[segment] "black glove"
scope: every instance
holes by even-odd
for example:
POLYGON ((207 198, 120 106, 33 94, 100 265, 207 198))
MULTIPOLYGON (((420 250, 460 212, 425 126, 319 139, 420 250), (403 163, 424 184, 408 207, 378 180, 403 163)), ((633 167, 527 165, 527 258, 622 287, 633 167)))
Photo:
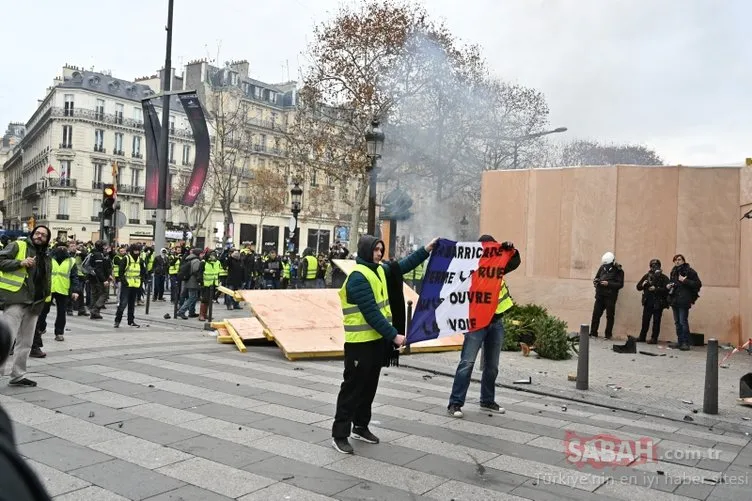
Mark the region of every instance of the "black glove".
POLYGON ((504 250, 512 250, 514 249, 514 245, 513 243, 509 241, 506 241, 501 244, 501 248, 504 250))

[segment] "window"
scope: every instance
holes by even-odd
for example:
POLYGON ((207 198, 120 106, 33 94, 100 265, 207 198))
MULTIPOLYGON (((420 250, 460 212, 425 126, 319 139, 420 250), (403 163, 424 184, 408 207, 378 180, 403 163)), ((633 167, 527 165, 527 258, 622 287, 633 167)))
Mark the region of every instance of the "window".
POLYGON ((141 173, 139 169, 131 169, 131 186, 135 188, 139 186, 140 182, 140 173, 141 173))
POLYGON ((175 147, 175 143, 170 142, 169 145, 169 154, 168 159, 169 157, 169 163, 175 164, 174 153, 175 147))
POLYGON ((68 125, 63 125, 63 134, 61 148, 72 148, 72 126, 68 125))
POLYGON ((261 151, 265 151, 266 149, 266 142, 267 138, 266 135, 262 135, 264 134, 260 135, 260 147, 261 151))
POLYGON ((94 152, 104 152, 104 130, 98 129, 95 131, 94 152))
POLYGON ((93 164, 93 188, 100 188, 103 182, 104 164, 98 163, 93 164))
POLYGON ((133 110, 133 117, 134 121, 138 123, 142 123, 143 121, 142 108, 138 107, 134 107, 133 110))
POLYGON ((271 125, 271 128, 274 128, 278 118, 278 114, 276 112, 272 112, 271 115, 270 121, 271 125))
POLYGON ((133 136, 132 155, 132 157, 137 158, 142 158, 141 149, 141 137, 139 136, 133 136))
POLYGON ((129 219, 134 220, 140 220, 140 204, 137 202, 131 202, 129 205, 129 219))
POLYGON ((64 116, 73 116, 74 112, 74 98, 73 94, 65 94, 64 99, 64 116))
POLYGON ((104 115, 105 101, 102 99, 97 99, 96 103, 95 114, 95 119, 98 120, 102 120, 104 119, 104 115))
POLYGON ((71 171, 72 163, 70 160, 62 160, 61 163, 60 175, 61 181, 61 186, 65 186, 69 185, 71 175, 71 171))
POLYGON ((114 151, 113 152, 114 155, 123 155, 123 140, 124 136, 123 133, 115 133, 114 151))
POLYGON ((171 134, 174 134, 175 132, 175 116, 173 115, 172 114, 169 118, 169 129, 171 134))
POLYGON ((94 198, 92 201, 92 215, 95 217, 99 217, 100 215, 102 200, 101 198, 94 198))
POLYGON ((270 92, 269 95, 269 99, 272 103, 276 103, 277 101, 277 93, 273 92, 270 92))
POLYGON ((311 186, 317 186, 317 175, 316 171, 313 171, 311 175, 311 186))
POLYGON ((70 199, 68 194, 59 192, 60 194, 58 198, 58 216, 68 216, 69 214, 70 199))
POLYGON ((115 123, 118 124, 122 124, 123 122, 123 117, 124 105, 121 103, 116 103, 115 119, 115 123))
POLYGON ((190 153, 191 149, 190 145, 183 145, 182 165, 186 166, 191 164, 190 163, 190 153))

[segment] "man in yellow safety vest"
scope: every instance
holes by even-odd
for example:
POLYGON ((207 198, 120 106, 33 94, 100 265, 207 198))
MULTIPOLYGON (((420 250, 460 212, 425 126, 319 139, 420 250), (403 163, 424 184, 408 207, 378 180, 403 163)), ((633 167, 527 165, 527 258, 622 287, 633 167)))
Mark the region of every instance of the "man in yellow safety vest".
POLYGON ((310 248, 305 248, 302 255, 303 256, 300 261, 300 267, 298 271, 298 277, 303 289, 313 289, 317 288, 317 279, 319 264, 318 259, 313 254, 313 250, 310 248))
POLYGON ((140 327, 135 321, 135 308, 138 295, 141 288, 142 282, 146 275, 146 266, 143 260, 140 259, 141 248, 141 244, 131 244, 127 255, 120 262, 119 274, 121 285, 121 294, 115 317, 114 327, 118 329, 124 313, 127 306, 127 322, 129 326, 136 327, 140 327))
POLYGON ((38 318, 30 356, 36 358, 43 358, 47 355, 42 350, 43 345, 42 336, 46 333, 47 317, 51 308, 52 299, 54 300, 57 310, 54 331, 56 341, 64 341, 64 333, 67 320, 67 305, 70 296, 74 302, 80 293, 80 284, 74 258, 70 256, 66 242, 58 241, 51 253, 51 294, 47 297, 43 310, 38 318))
MULTIPOLYGON (((478 352, 483 348, 484 364, 481 378, 480 405, 481 411, 502 413, 506 411, 495 402, 495 385, 499 370, 499 361, 504 339, 504 328, 502 319, 503 313, 514 305, 508 290, 505 279, 500 283, 500 290, 496 310, 491 322, 488 326, 477 331, 465 333, 460 359, 455 375, 448 406, 448 415, 462 419, 464 415, 461 409, 464 404, 478 352)), ((514 254, 505 267, 504 274, 508 273, 516 269, 521 263, 519 253, 511 242, 503 242, 500 247, 505 250, 513 250, 514 254)), ((479 238, 479 242, 497 242, 491 235, 483 235, 479 238)))
POLYGON ((214 298, 214 291, 219 284, 219 275, 221 266, 214 251, 210 251, 205 257, 200 266, 200 271, 202 278, 200 297, 199 321, 206 321, 209 304, 214 298))
MULTIPOLYGON (((50 276, 51 264, 47 252, 51 234, 47 226, 36 226, 28 237, 10 243, 0 251, 0 302, 6 304, 3 317, 7 323, 15 344, 9 386, 33 387, 38 384, 34 381, 26 378, 27 361, 31 350, 37 319, 44 307, 45 299, 50 295, 51 283, 50 276)), ((0 363, 0 376, 5 375, 5 366, 11 359, 0 363)))
MULTIPOLYGON (((354 451, 348 440, 351 433, 354 439, 376 444, 380 441, 368 428, 371 417, 371 406, 377 390, 381 368, 384 363, 387 348, 392 350, 392 345, 400 346, 405 342, 404 327, 396 318, 393 322, 390 304, 389 290, 394 288, 395 281, 392 277, 396 273, 398 278, 428 258, 438 239, 419 249, 395 265, 381 262, 385 249, 384 241, 370 235, 365 235, 359 239, 356 265, 339 291, 342 310, 345 335, 344 354, 344 379, 338 396, 335 418, 332 426, 333 448, 342 453, 351 455, 354 451)), ((401 287, 401 280, 396 284, 401 287)))

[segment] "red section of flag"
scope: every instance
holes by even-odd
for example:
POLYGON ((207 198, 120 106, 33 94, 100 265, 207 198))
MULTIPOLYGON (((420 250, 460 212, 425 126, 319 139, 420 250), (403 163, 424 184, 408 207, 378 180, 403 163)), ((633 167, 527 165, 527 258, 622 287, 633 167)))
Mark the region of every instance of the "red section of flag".
POLYGON ((513 251, 500 250, 500 244, 496 242, 483 242, 483 255, 479 260, 478 267, 472 275, 469 291, 469 316, 471 320, 471 325, 477 326, 475 330, 488 326, 496 310, 503 277, 503 270, 513 255, 513 251))
POLYGON ((47 175, 52 174, 50 173, 56 172, 56 171, 52 165, 50 164, 47 169, 46 172, 47 175))

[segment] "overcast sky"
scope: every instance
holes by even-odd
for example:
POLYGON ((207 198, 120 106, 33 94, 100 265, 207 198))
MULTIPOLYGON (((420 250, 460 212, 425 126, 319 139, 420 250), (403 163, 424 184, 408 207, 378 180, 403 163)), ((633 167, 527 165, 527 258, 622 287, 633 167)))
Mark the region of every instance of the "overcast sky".
MULTIPOLYGON (((480 44, 492 70, 501 78, 543 90, 551 109, 551 127, 569 127, 566 137, 645 144, 656 149, 668 162, 689 165, 739 164, 752 153, 752 1, 733 0, 423 0, 431 16, 444 20, 462 41, 480 44)), ((131 0, 123 3, 98 0, 46 0, 22 1, 0 0, 0 34, 5 60, 0 86, 0 128, 10 121, 26 121, 64 63, 112 71, 113 76, 129 79, 154 73, 164 64, 166 0, 131 0)), ((253 78, 274 83, 291 77, 296 80, 303 50, 310 39, 313 25, 330 17, 343 0, 176 0, 172 65, 179 68, 189 60, 204 57, 220 60, 248 59, 253 78)))

